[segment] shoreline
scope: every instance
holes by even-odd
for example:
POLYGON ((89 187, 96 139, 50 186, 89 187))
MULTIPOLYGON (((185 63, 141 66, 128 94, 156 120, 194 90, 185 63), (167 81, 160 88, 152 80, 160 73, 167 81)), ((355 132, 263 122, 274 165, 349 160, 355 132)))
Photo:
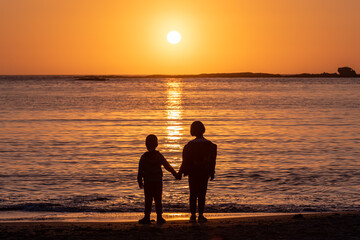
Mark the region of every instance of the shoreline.
POLYGON ((196 223, 194 224, 190 223, 186 220, 178 220, 168 221, 166 224, 160 225, 153 223, 149 225, 141 225, 136 222, 22 222, 0 222, 0 238, 5 239, 112 239, 224 239, 360 239, 360 212, 328 212, 326 213, 315 213, 297 214, 295 213, 283 215, 261 216, 211 219, 206 223, 200 224, 196 223))
MULTIPOLYGON (((61 212, 21 211, 0 211, 0 223, 29 222, 101 222, 116 222, 131 223, 136 222, 144 216, 143 212, 61 212)), ((291 213, 269 212, 245 212, 223 213, 213 213, 209 212, 204 214, 209 220, 216 219, 223 219, 242 218, 257 217, 280 216, 292 215, 301 213, 291 213)), ((190 217, 190 213, 180 212, 164 212, 163 217, 168 221, 180 221, 184 220, 187 221, 190 217)), ((322 214, 319 212, 303 212, 304 215, 313 214, 322 214)), ((156 219, 156 214, 152 212, 151 219, 156 219)))

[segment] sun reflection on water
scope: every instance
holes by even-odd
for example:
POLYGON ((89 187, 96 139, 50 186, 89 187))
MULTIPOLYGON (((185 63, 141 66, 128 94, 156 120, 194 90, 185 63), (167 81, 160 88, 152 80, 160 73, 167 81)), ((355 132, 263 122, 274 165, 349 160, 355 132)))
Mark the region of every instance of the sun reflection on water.
MULTIPOLYGON (((183 127, 181 123, 183 113, 182 100, 182 84, 181 79, 168 79, 166 84, 167 86, 167 105, 166 110, 167 114, 166 143, 166 147, 169 152, 181 152, 182 146, 181 148, 180 142, 182 138, 183 132, 183 127)), ((180 155, 175 157, 174 157, 176 164, 180 159, 180 155)))

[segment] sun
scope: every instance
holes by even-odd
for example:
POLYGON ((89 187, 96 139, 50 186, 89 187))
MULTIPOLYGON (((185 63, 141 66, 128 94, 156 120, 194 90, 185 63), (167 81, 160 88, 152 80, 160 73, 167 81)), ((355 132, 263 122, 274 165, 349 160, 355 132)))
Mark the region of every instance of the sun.
POLYGON ((167 34, 167 38, 168 42, 172 44, 176 44, 180 42, 181 40, 181 36, 179 32, 175 31, 172 31, 167 34))

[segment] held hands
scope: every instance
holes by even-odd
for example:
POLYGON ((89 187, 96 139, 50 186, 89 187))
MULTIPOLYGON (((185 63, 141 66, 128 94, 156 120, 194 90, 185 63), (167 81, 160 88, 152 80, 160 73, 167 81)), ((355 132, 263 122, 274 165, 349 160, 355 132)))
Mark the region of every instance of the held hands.
POLYGON ((179 173, 174 172, 173 175, 177 180, 181 180, 182 178, 182 173, 178 172, 179 173))
POLYGON ((176 179, 181 180, 182 178, 182 173, 180 172, 178 172, 176 178, 176 179))

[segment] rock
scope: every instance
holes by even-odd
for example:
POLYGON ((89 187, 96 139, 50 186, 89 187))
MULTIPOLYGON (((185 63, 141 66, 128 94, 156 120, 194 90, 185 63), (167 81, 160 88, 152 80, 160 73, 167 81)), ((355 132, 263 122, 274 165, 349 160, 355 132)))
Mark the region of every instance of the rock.
POLYGON ((338 71, 340 75, 340 77, 356 77, 357 75, 356 73, 352 68, 348 67, 340 67, 342 68, 338 68, 338 71))

